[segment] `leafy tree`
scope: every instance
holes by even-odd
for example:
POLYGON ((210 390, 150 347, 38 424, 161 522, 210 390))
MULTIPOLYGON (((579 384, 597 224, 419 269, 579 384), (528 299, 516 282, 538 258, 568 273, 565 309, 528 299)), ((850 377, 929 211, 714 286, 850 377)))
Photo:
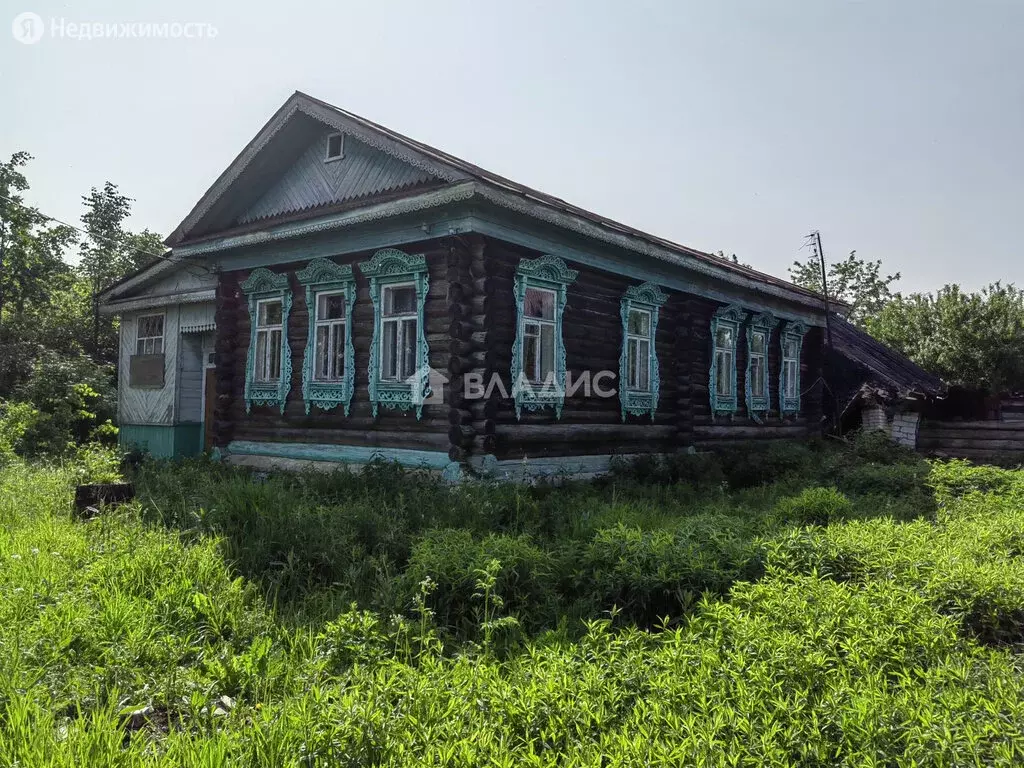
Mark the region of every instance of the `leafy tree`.
MULTIPOLYGON (((883 276, 881 269, 881 261, 868 261, 857 257, 854 249, 845 260, 829 265, 827 272, 829 297, 848 304, 850 308, 846 316, 853 323, 863 327, 867 318, 877 315, 894 296, 890 286, 901 278, 900 272, 883 276)), ((805 262, 794 261, 789 271, 793 283, 819 293, 824 293, 819 259, 815 254, 805 262)))
POLYGON ((950 384, 988 389, 995 392, 1024 389, 1024 293, 1013 286, 996 283, 976 293, 964 293, 958 285, 947 285, 935 293, 896 296, 883 307, 877 315, 867 320, 867 329, 878 339, 904 353, 923 367, 937 374, 950 384))
POLYGON ((73 228, 63 225, 49 225, 48 219, 33 208, 25 204, 21 193, 28 189, 28 182, 21 170, 32 158, 27 152, 15 152, 6 163, 0 164, 0 327, 11 313, 16 316, 24 313, 28 305, 45 300, 49 289, 58 278, 67 276, 71 271, 63 260, 64 251, 76 241, 76 233, 73 228))
POLYGON ((112 362, 116 361, 116 333, 113 319, 99 316, 98 294, 112 284, 154 260, 166 249, 158 235, 148 230, 133 234, 124 227, 125 220, 130 216, 132 199, 120 193, 117 185, 107 181, 101 191, 94 187, 82 198, 86 211, 81 218, 86 235, 80 246, 79 274, 89 285, 92 297, 92 338, 89 349, 97 359, 112 362))

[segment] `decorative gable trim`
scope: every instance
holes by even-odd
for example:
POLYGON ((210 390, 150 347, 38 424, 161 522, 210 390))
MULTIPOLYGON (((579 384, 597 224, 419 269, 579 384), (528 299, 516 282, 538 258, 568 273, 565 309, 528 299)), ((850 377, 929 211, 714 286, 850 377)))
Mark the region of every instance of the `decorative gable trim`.
POLYGON ((345 416, 349 416, 351 400, 354 392, 354 346, 352 338, 352 313, 356 295, 356 286, 351 265, 339 265, 326 259, 319 258, 312 261, 296 274, 299 283, 305 286, 308 332, 303 364, 302 389, 306 415, 314 404, 326 411, 342 405, 345 416), (344 294, 345 305, 344 373, 341 382, 317 381, 315 377, 316 356, 317 294, 330 291, 340 291, 344 294))
POLYGON ((556 418, 560 418, 564 403, 567 369, 562 327, 562 320, 567 298, 567 288, 579 275, 578 270, 569 268, 561 258, 548 254, 532 260, 524 259, 519 262, 514 281, 514 292, 517 322, 515 341, 513 346, 511 374, 516 415, 520 420, 523 408, 532 412, 553 407, 556 418), (547 289, 555 293, 555 330, 554 381, 550 387, 545 383, 537 390, 531 385, 524 374, 523 348, 524 344, 525 298, 529 286, 547 289))
POLYGON ((668 296, 656 285, 648 281, 643 284, 627 288, 621 300, 620 311, 623 334, 619 365, 619 390, 622 422, 626 422, 627 413, 637 416, 648 414, 654 421, 660 394, 660 370, 656 347, 658 321, 660 308, 667 302, 668 296), (628 389, 628 322, 630 311, 634 308, 643 309, 650 313, 649 365, 649 391, 636 391, 628 389))
POLYGON ((449 182, 468 178, 467 174, 459 171, 447 164, 433 159, 388 136, 386 129, 335 107, 329 107, 305 94, 297 91, 277 112, 229 167, 223 172, 189 214, 166 240, 166 244, 179 243, 193 230, 296 113, 305 114, 382 152, 449 182))
POLYGON ((292 294, 288 275, 274 273, 264 268, 256 268, 241 285, 241 290, 247 295, 250 320, 250 340, 246 368, 244 396, 247 414, 251 412, 253 406, 277 406, 283 415, 291 385, 292 369, 291 354, 288 332, 289 315, 292 304, 292 294), (262 300, 280 298, 282 303, 282 318, 280 379, 277 384, 254 382, 255 366, 258 302, 262 300))
POLYGON ((368 261, 359 264, 359 268, 370 280, 370 293, 374 308, 374 324, 368 373, 368 387, 373 417, 377 416, 379 407, 405 411, 414 409, 418 421, 422 416, 423 403, 431 394, 430 380, 429 351, 425 326, 425 300, 429 288, 428 269, 425 256, 407 254, 397 249, 390 248, 377 251, 368 261), (398 383, 383 381, 380 375, 380 361, 382 341, 382 286, 406 281, 414 283, 417 302, 418 327, 416 370, 411 380, 398 383))

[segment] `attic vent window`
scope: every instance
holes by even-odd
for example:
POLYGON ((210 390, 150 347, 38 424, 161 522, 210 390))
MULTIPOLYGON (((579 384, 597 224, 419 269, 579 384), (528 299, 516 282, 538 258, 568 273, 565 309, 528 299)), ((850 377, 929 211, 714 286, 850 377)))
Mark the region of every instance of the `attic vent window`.
POLYGON ((344 134, 340 133, 334 133, 327 136, 327 148, 325 162, 342 159, 344 156, 344 134))

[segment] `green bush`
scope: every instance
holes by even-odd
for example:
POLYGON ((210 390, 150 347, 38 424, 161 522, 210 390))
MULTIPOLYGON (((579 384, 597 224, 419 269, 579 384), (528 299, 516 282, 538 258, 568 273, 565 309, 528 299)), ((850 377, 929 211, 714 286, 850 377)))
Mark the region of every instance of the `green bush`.
POLYGON ((689 611, 705 592, 725 593, 736 580, 756 577, 760 567, 745 521, 718 515, 697 515, 683 520, 672 530, 645 530, 620 524, 612 528, 600 530, 581 552, 573 570, 577 595, 587 599, 596 611, 614 610, 619 619, 645 627, 654 627, 665 619, 676 620, 689 611))
POLYGON ((552 555, 536 546, 530 537, 492 534, 478 540, 468 531, 459 528, 428 531, 414 546, 402 580, 406 607, 414 606, 422 581, 429 579, 434 587, 427 600, 440 626, 466 637, 475 636, 483 620, 479 584, 492 560, 499 562, 493 591, 501 599, 508 614, 517 617, 524 626, 533 630, 556 623, 556 562, 552 555))
POLYGON ((36 410, 29 403, 8 402, 0 401, 0 468, 12 462, 23 450, 23 443, 26 433, 30 430, 38 415, 36 410))
POLYGON ((825 525, 849 517, 853 507, 848 498, 834 488, 807 488, 797 496, 783 499, 776 504, 774 512, 778 520, 798 525, 825 525))

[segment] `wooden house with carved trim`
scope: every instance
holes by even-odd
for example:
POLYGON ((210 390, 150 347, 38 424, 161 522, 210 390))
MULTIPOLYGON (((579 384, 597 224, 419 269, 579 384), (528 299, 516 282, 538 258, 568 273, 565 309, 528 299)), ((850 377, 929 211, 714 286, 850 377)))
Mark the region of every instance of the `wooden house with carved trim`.
POLYGON ((823 416, 821 377, 824 311, 820 297, 784 281, 617 223, 497 175, 302 93, 296 93, 273 115, 167 239, 169 255, 105 291, 102 311, 121 316, 119 415, 122 443, 168 457, 212 450, 229 462, 266 467, 368 462, 378 457, 461 475, 590 474, 606 469, 612 457, 683 451, 720 442, 803 437, 819 433, 823 416))

